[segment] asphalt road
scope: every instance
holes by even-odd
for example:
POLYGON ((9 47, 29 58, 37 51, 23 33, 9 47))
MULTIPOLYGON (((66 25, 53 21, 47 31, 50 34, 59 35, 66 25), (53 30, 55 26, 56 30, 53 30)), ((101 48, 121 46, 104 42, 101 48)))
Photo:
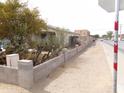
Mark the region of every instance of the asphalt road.
MULTIPOLYGON (((123 49, 124 45, 124 42, 122 41, 123 42, 119 42, 119 50, 121 50, 123 50, 121 52, 119 51, 118 54, 118 67, 117 76, 118 78, 117 77, 118 81, 117 79, 118 86, 118 90, 117 88, 118 92, 119 93, 124 93, 124 47, 123 49)), ((103 45, 104 50, 107 60, 109 66, 112 74, 112 78, 113 76, 113 71, 114 71, 113 67, 114 57, 113 46, 110 44, 113 44, 112 41, 105 41, 101 42, 102 47, 103 45)))
MULTIPOLYGON (((118 41, 118 46, 120 51, 121 50, 123 53, 124 51, 124 41, 118 41)), ((104 40, 102 41, 108 44, 113 46, 114 45, 114 41, 110 40, 104 40)))

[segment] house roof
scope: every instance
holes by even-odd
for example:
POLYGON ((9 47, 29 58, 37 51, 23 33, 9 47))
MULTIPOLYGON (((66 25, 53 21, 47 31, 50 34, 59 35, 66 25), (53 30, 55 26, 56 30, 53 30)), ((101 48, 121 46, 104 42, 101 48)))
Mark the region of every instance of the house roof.
POLYGON ((63 29, 58 27, 56 27, 49 25, 48 27, 48 31, 53 32, 62 32, 71 34, 80 35, 78 33, 72 32, 67 29, 63 29))

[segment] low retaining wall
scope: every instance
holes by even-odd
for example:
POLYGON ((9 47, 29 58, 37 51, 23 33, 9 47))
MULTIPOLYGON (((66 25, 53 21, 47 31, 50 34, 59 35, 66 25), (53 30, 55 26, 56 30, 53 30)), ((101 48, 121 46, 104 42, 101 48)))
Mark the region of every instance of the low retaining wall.
POLYGON ((14 84, 18 84, 18 69, 16 68, 9 67, 0 65, 0 82, 2 82, 14 84))
MULTIPOLYGON (((82 51, 86 46, 87 45, 82 45, 84 46, 79 46, 71 50, 67 51, 60 55, 41 64, 37 66, 33 67, 33 63, 32 60, 19 60, 18 63, 18 68, 13 68, 4 66, 0 66, 0 82, 10 83, 11 84, 15 84, 27 89, 30 89, 33 85, 33 84, 37 82, 41 79, 45 78, 52 72, 61 65, 62 65, 70 59, 82 51)), ((91 43, 90 41, 89 44, 91 43)), ((88 46, 88 43, 87 44, 88 46)))
POLYGON ((64 63, 64 54, 63 54, 59 56, 49 60, 39 65, 34 67, 33 70, 34 82, 36 82, 41 79, 45 78, 53 71, 63 63, 64 63))
POLYGON ((64 53, 65 59, 65 61, 67 61, 72 58, 72 57, 78 53, 77 48, 75 48, 71 50, 64 53))
POLYGON ((82 51, 85 47, 84 45, 77 47, 77 51, 78 53, 82 51))

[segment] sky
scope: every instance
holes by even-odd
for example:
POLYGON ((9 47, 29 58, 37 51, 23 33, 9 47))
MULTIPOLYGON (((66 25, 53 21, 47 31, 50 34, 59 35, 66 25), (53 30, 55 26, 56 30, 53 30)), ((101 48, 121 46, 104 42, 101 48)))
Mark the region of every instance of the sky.
MULTIPOLYGON (((79 29, 88 29, 91 33, 92 34, 100 34, 100 35, 104 34, 108 31, 113 31, 114 23, 115 14, 113 13, 109 13, 102 9, 98 4, 98 0, 28 0, 29 4, 28 2, 28 6, 31 8, 33 8, 37 7, 40 12, 41 15, 44 20, 50 25, 56 26, 69 29, 73 32, 73 31, 79 29)), ((124 21, 122 20, 124 16, 124 11, 120 12, 120 24, 124 24, 124 21)), ((123 31, 124 25, 122 25, 122 33, 124 33, 124 29, 123 31)), ((1 1, 6 1, 4 0, 0 0, 1 1)), ((26 1, 27 1, 27 0, 23 0, 26 1)))

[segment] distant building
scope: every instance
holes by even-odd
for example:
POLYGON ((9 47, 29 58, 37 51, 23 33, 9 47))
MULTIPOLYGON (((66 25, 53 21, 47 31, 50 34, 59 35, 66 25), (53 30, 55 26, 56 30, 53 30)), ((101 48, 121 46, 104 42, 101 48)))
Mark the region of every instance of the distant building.
POLYGON ((80 36, 90 36, 90 31, 86 30, 75 30, 75 34, 76 33, 80 34, 80 36))
POLYGON ((80 40, 82 45, 85 43, 89 42, 90 38, 90 31, 85 29, 80 29, 82 30, 75 30, 75 34, 76 33, 80 35, 80 40))

